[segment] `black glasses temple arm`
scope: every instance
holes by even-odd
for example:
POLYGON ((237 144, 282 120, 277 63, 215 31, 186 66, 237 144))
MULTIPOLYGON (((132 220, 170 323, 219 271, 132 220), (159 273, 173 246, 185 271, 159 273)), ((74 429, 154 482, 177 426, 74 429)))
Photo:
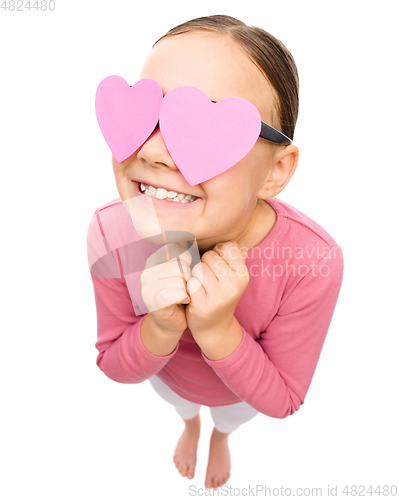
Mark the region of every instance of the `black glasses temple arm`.
POLYGON ((285 143, 292 144, 292 140, 287 136, 282 133, 276 129, 267 124, 262 121, 261 124, 261 128, 260 137, 263 138, 268 141, 277 144, 283 144, 285 143))

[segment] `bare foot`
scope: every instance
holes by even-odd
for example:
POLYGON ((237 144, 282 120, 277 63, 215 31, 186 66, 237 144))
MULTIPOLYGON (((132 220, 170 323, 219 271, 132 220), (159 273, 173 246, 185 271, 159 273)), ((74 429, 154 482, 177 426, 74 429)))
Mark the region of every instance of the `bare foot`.
POLYGON ((200 417, 199 414, 191 420, 184 420, 186 425, 176 447, 173 458, 176 467, 182 476, 191 479, 194 477, 197 455, 197 450, 200 433, 200 417))
POLYGON ((208 464, 206 473, 205 486, 207 488, 216 488, 226 483, 230 476, 231 467, 230 454, 228 446, 228 439, 229 433, 223 433, 214 428, 211 437, 208 464))

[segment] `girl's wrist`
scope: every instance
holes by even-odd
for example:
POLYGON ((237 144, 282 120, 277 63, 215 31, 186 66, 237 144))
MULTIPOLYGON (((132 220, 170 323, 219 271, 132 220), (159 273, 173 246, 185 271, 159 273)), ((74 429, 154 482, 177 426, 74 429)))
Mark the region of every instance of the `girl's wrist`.
POLYGON ((212 361, 218 361, 232 354, 242 342, 243 338, 243 330, 237 319, 234 316, 232 320, 228 325, 221 326, 217 329, 211 329, 203 333, 192 334, 194 339, 197 343, 206 357, 212 361))
POLYGON ((162 357, 170 355, 175 349, 183 333, 184 332, 171 332, 163 330, 155 321, 150 314, 147 314, 142 322, 140 332, 141 340, 144 346, 151 354, 162 357))

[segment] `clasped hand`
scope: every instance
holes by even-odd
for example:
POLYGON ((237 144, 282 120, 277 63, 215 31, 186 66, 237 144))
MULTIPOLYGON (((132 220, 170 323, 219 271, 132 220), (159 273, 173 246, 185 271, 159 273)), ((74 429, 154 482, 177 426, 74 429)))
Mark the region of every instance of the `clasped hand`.
POLYGON ((192 260, 191 254, 179 244, 168 244, 169 258, 165 260, 165 247, 163 247, 147 260, 147 266, 141 277, 143 299, 159 326, 172 332, 177 328, 188 327, 193 336, 211 335, 216 332, 226 330, 233 320, 236 307, 249 282, 249 273, 245 264, 246 252, 241 250, 236 241, 230 241, 216 245, 213 249, 204 253, 200 262, 191 269, 190 265, 192 260), (178 256, 184 275, 183 280, 177 260, 178 256))
POLYGON ((234 316, 235 309, 249 282, 249 273, 245 264, 246 252, 243 252, 234 240, 217 245, 211 250, 204 253, 201 258, 201 262, 194 266, 187 284, 190 301, 185 308, 187 324, 193 335, 201 335, 221 330, 230 324, 234 316))

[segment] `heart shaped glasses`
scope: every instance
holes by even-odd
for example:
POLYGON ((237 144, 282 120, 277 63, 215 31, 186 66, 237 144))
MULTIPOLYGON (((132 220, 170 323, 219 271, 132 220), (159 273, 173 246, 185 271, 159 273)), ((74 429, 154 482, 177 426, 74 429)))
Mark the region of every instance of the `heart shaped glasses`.
POLYGON ((192 186, 210 179, 232 167, 245 157, 253 147, 259 137, 276 144, 285 145, 292 144, 291 139, 261 120, 259 112, 255 106, 245 99, 236 97, 226 98, 216 102, 210 100, 206 94, 199 89, 189 86, 175 87, 164 96, 160 85, 152 79, 142 79, 130 87, 122 77, 112 75, 101 81, 96 91, 95 106, 97 119, 103 135, 116 161, 120 163, 137 151, 159 126, 165 144, 172 159, 187 181, 192 186))

